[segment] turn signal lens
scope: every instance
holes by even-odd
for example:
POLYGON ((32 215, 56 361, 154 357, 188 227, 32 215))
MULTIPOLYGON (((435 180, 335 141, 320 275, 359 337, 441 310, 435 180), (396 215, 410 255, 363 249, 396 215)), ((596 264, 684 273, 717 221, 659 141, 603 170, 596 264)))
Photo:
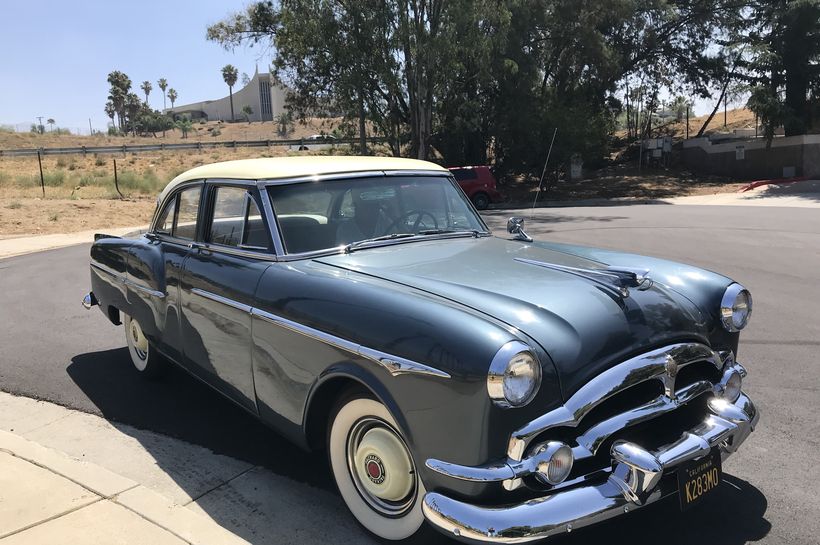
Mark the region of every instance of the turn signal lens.
POLYGON ((742 378, 739 372, 732 372, 726 381, 722 397, 734 403, 740 396, 742 384, 742 378))
POLYGON ((538 458, 537 469, 535 475, 541 482, 552 485, 557 485, 564 481, 569 475, 573 465, 574 459, 571 448, 562 442, 551 441, 537 446, 534 451, 533 456, 538 458))

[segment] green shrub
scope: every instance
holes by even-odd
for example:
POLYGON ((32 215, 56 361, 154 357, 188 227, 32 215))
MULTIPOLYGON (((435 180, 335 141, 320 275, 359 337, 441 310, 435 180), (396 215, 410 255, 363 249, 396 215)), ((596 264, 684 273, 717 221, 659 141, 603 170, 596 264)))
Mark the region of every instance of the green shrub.
POLYGON ((132 172, 122 172, 118 174, 118 181, 120 189, 124 192, 127 191, 145 194, 154 194, 158 192, 162 185, 162 183, 154 171, 149 169, 140 175, 132 172))
POLYGON ((56 162, 56 167, 59 168, 65 168, 67 165, 66 161, 62 156, 58 158, 56 162))
POLYGON ((58 221, 59 216, 58 215, 57 213, 53 213, 49 215, 49 221, 55 222, 58 221))
POLYGON ((95 154, 95 163, 94 161, 95 166, 104 166, 106 163, 105 159, 104 159, 98 155, 95 154))

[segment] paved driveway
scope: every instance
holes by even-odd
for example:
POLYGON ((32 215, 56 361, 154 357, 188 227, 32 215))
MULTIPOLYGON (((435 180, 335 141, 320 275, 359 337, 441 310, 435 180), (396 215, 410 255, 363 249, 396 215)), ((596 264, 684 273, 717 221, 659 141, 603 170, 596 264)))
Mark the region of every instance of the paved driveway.
MULTIPOLYGON (((579 544, 635 534, 637 543, 705 543, 738 544, 750 542, 807 544, 820 542, 820 498, 815 491, 820 480, 820 370, 815 356, 820 345, 820 322, 817 318, 820 301, 820 212, 812 209, 756 207, 638 205, 621 207, 540 209, 527 222, 527 230, 537 238, 622 249, 691 263, 730 275, 750 288, 755 298, 754 319, 742 337, 739 358, 750 371, 746 386, 763 413, 760 427, 726 465, 727 481, 715 499, 680 516, 675 502, 667 502, 618 521, 575 533, 555 542, 579 544)), ((321 455, 305 456, 183 373, 172 373, 166 382, 152 385, 141 382, 128 367, 121 328, 112 327, 99 312, 83 312, 78 301, 88 288, 87 245, 0 260, 0 389, 52 401, 146 429, 159 431, 268 468, 273 472, 327 490, 333 489, 321 455)), ((484 216, 500 236, 509 211, 489 211, 484 216)), ((515 211, 529 219, 530 211, 515 211)))

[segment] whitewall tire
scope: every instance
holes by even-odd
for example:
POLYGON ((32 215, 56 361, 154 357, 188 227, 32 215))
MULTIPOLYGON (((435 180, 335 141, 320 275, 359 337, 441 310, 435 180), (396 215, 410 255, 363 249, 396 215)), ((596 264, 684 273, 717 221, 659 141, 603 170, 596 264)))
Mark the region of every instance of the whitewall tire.
POLYGON ((131 360, 136 370, 143 376, 150 379, 157 378, 163 375, 167 367, 167 361, 157 352, 152 348, 147 338, 145 337, 141 327, 137 320, 132 319, 129 315, 123 314, 124 318, 123 323, 124 325, 128 349, 131 360))
POLYGON ((368 531, 385 540, 400 541, 413 537, 425 525, 421 503, 426 492, 416 470, 416 466, 396 423, 384 405, 368 397, 349 397, 341 402, 331 418, 328 447, 331 470, 341 495, 352 514, 368 531))

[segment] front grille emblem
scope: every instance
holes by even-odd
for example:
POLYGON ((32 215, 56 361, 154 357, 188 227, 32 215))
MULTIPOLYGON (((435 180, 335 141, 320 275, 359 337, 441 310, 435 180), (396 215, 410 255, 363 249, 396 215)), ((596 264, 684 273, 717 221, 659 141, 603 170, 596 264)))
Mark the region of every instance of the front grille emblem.
POLYGON ((665 367, 666 373, 661 377, 664 384, 665 395, 672 400, 676 399, 675 386, 675 378, 679 369, 679 365, 672 355, 668 355, 665 367))

